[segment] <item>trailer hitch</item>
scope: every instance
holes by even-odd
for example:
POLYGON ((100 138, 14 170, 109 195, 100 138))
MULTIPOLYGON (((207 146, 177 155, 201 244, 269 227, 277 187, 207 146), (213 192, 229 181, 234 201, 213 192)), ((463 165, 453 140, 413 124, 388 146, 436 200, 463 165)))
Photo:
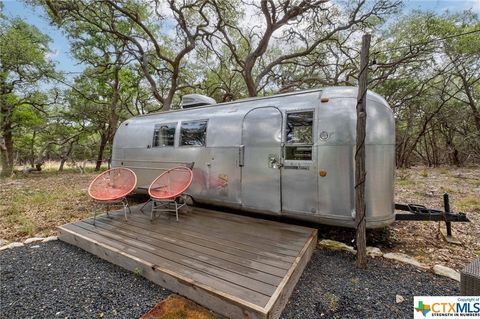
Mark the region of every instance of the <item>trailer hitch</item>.
POLYGON ((395 213, 395 220, 414 221, 445 221, 446 225, 447 236, 452 237, 451 222, 470 222, 465 213, 460 212, 456 213, 450 211, 449 195, 446 192, 443 196, 444 204, 444 211, 432 209, 430 209, 422 205, 414 204, 401 204, 395 203, 395 210, 406 211, 409 213, 395 213))

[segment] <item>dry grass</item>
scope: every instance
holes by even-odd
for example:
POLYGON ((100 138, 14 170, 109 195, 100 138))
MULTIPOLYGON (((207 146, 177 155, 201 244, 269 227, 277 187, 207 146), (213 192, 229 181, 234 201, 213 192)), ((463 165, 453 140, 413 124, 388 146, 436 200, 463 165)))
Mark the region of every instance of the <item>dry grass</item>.
POLYGON ((0 180, 0 195, 2 199, 0 206, 0 238, 7 240, 16 240, 36 235, 43 236, 53 235, 56 226, 84 218, 91 214, 94 205, 89 199, 87 193, 87 187, 90 181, 95 175, 94 173, 81 174, 70 172, 66 172, 59 174, 51 172, 43 172, 40 174, 18 177, 14 179, 8 179, 0 180))
POLYGON ((162 301, 153 308, 147 313, 139 319, 215 319, 220 317, 206 309, 189 300, 184 298, 177 295, 170 295, 168 298, 162 301))
MULTIPOLYGON (((461 241, 462 245, 447 244, 440 235, 438 229, 444 223, 426 222, 396 222, 384 231, 381 240, 374 243, 384 250, 407 253, 430 265, 438 263, 459 269, 466 263, 480 254, 480 168, 439 168, 435 169, 423 167, 397 171, 395 202, 423 204, 428 207, 442 209, 442 196, 444 192, 450 193, 452 210, 466 212, 472 223, 453 223, 453 234, 461 241)), ((57 226, 82 219, 91 215, 95 207, 87 194, 88 183, 97 175, 90 166, 85 174, 80 174, 78 169, 66 167, 66 171, 57 173, 58 163, 49 163, 41 173, 24 175, 20 174, 12 179, 0 179, 0 239, 11 241, 34 236, 46 236, 54 234, 57 226)), ((330 233, 340 232, 333 228, 330 233)))
POLYGON ((42 172, 22 173, 23 167, 15 167, 19 171, 14 178, 0 179, 0 234, 0 238, 8 241, 19 240, 28 237, 54 235, 57 226, 82 219, 90 215, 95 207, 87 194, 87 188, 90 182, 96 175, 93 162, 85 166, 86 174, 81 174, 79 169, 66 164, 63 172, 58 172, 59 162, 45 162, 42 172))

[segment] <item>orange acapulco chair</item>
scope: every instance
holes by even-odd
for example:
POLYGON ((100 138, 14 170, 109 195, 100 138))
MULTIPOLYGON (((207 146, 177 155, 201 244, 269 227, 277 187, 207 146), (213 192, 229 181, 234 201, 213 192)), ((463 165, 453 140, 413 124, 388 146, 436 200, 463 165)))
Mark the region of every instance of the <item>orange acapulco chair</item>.
MULTIPOLYGON (((132 192, 135 188, 137 183, 137 175, 131 170, 124 167, 119 167, 107 170, 96 177, 89 186, 88 191, 89 196, 94 199, 98 203, 107 204, 107 217, 108 215, 108 205, 117 204, 122 203, 126 221, 127 219, 127 209, 131 213, 126 196, 132 192)), ((95 209, 93 224, 95 225, 96 214, 97 214, 95 209)))
POLYGON ((193 176, 192 170, 187 167, 180 166, 169 169, 156 178, 149 187, 148 192, 152 201, 151 212, 151 218, 152 222, 156 212, 176 212, 176 219, 178 222, 178 210, 186 205, 186 200, 182 196, 192 182, 193 176))

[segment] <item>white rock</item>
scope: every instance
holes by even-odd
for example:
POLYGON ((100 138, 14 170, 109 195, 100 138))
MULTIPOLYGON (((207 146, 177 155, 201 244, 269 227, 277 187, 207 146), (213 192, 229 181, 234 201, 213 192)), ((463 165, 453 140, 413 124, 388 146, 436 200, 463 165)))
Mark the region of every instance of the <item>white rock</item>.
POLYGON ((24 241, 24 244, 28 244, 36 242, 42 241, 45 239, 42 237, 31 237, 33 238, 29 238, 24 241))
POLYGON ((366 252, 368 256, 375 257, 379 257, 383 256, 383 254, 381 250, 379 248, 375 247, 367 246, 366 248, 366 252))
POLYGON ((33 248, 33 249, 41 247, 38 245, 33 245, 28 248, 33 248))
POLYGON ((23 243, 19 242, 14 242, 9 244, 10 248, 21 247, 25 246, 24 245, 23 243))
POLYGON ((11 243, 7 245, 0 247, 0 251, 7 249, 18 247, 20 247, 24 246, 24 244, 20 242, 14 242, 12 243, 11 243))
POLYGON ((325 249, 336 250, 345 251, 350 252, 355 254, 356 250, 352 247, 340 242, 332 240, 325 239, 318 242, 318 247, 325 249))
POLYGON ((57 236, 49 236, 42 240, 42 242, 46 242, 53 241, 58 239, 57 236))
POLYGON ((460 273, 451 268, 441 265, 435 265, 432 269, 435 274, 443 276, 448 277, 459 282, 460 282, 460 273))
POLYGON ((402 303, 406 300, 405 299, 402 295, 398 295, 397 293, 396 298, 396 302, 397 304, 402 303))
POLYGON ((409 264, 419 268, 426 270, 430 268, 426 265, 420 262, 413 257, 410 256, 402 253, 388 253, 383 255, 384 258, 395 260, 400 262, 409 264))

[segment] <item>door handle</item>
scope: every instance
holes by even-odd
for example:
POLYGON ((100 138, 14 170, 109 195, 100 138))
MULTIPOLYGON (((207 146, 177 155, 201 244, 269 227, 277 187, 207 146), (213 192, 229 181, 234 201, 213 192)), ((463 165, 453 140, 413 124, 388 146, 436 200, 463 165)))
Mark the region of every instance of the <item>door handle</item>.
POLYGON ((279 160, 277 154, 269 154, 268 159, 268 167, 271 168, 275 168, 280 169, 283 165, 279 160))

